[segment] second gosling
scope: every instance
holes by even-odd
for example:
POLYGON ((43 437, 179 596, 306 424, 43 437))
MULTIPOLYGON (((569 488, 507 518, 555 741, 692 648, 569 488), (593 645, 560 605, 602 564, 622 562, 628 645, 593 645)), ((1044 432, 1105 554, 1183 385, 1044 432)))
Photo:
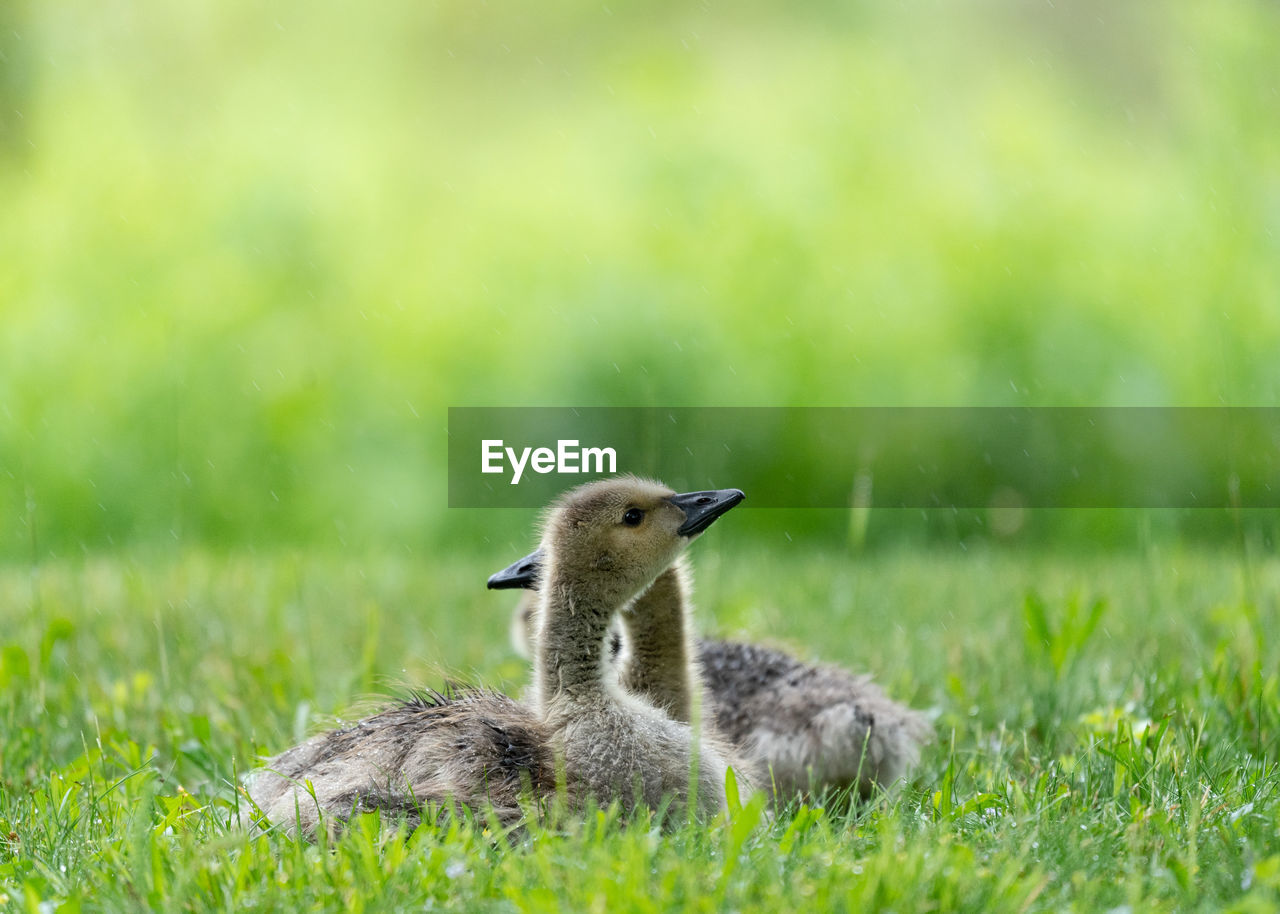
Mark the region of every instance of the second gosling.
MULTIPOLYGON (((612 636, 611 656, 623 685, 657 704, 677 709, 700 697, 716 734, 735 743, 770 780, 780 798, 813 794, 826 789, 853 790, 863 799, 901 779, 918 763, 922 747, 934 738, 926 716, 889 698, 869 675, 855 675, 836 665, 806 663, 778 649, 732 641, 700 639, 693 648, 687 619, 690 576, 687 568, 671 568, 619 615, 621 624, 612 636)), ((536 587, 542 558, 537 551, 490 577, 490 588, 536 587)), ((527 656, 539 600, 531 591, 523 596, 512 619, 512 639, 517 651, 527 656)))

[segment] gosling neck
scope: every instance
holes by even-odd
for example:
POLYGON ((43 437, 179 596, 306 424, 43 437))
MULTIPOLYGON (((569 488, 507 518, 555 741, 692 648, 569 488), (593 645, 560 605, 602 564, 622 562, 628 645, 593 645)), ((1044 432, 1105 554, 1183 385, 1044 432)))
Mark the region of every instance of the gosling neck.
POLYGON ((644 696, 676 720, 690 722, 693 710, 693 695, 697 679, 691 666, 693 655, 691 626, 687 623, 688 585, 683 563, 679 562, 656 578, 652 585, 620 614, 626 632, 629 655, 623 682, 632 691, 644 696))
POLYGON ((620 592, 616 588, 594 584, 558 570, 553 564, 549 570, 547 586, 543 587, 538 615, 539 629, 535 647, 535 681, 539 708, 545 712, 566 704, 589 702, 605 696, 606 640, 611 622, 619 607, 633 596, 634 592, 620 592))

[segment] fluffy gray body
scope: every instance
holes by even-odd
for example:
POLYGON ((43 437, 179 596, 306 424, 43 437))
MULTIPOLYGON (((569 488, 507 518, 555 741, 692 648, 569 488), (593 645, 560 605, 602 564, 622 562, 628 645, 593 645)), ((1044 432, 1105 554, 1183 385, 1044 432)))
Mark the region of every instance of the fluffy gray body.
POLYGON ((865 798, 877 786, 885 787, 900 779, 918 762, 921 747, 933 737, 927 718, 891 699, 867 676, 856 676, 837 666, 807 664, 777 649, 727 641, 703 640, 697 646, 701 675, 711 699, 710 706, 718 732, 770 769, 779 794, 810 793, 825 787, 852 788, 865 798))
POLYGON ((273 758, 252 775, 247 789, 267 821, 313 837, 323 821, 332 830, 353 813, 378 810, 405 818, 411 828, 418 826, 424 804, 437 804, 446 812, 456 811, 458 803, 476 812, 492 808, 502 826, 514 824, 522 816, 521 799, 551 797, 555 791, 555 758, 548 728, 529 707, 495 691, 466 690, 446 694, 422 693, 351 725, 322 733, 273 758))
MULTIPOLYGON (((734 758, 732 748, 710 736, 700 737, 686 724, 673 720, 637 699, 625 695, 621 701, 604 702, 588 715, 578 715, 558 726, 564 753, 567 781, 581 785, 590 795, 605 803, 616 799, 625 810, 641 804, 653 809, 666 800, 673 800, 676 810, 691 804, 703 815, 714 815, 726 807, 726 771, 731 764, 744 782, 751 783, 747 764, 734 758)), ((548 720, 554 726, 560 722, 554 714, 548 720)))

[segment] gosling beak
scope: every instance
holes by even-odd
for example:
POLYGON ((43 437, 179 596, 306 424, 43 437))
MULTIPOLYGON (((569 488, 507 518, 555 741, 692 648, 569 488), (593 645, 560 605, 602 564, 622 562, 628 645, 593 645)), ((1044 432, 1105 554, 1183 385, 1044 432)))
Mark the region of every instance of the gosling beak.
POLYGON ((701 491, 679 494, 668 498, 670 502, 683 510, 686 518, 685 523, 676 531, 679 535, 691 537, 705 530, 719 517, 744 499, 745 495, 741 490, 735 489, 701 491))
POLYGON ((539 549, 489 577, 487 584, 488 589, 536 589, 537 580, 542 568, 542 553, 539 549))

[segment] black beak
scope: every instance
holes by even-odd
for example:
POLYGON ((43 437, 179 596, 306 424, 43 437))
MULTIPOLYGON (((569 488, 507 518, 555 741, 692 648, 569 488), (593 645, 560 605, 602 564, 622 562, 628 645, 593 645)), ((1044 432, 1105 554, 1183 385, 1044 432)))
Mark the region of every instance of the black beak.
POLYGON ((672 496, 668 500, 684 511, 686 519, 684 523, 676 532, 683 536, 693 536, 705 530, 719 517, 744 499, 746 495, 739 489, 724 489, 685 493, 672 496))
POLYGON ((488 577, 487 589, 536 589, 538 578, 541 572, 543 555, 540 549, 488 577))

